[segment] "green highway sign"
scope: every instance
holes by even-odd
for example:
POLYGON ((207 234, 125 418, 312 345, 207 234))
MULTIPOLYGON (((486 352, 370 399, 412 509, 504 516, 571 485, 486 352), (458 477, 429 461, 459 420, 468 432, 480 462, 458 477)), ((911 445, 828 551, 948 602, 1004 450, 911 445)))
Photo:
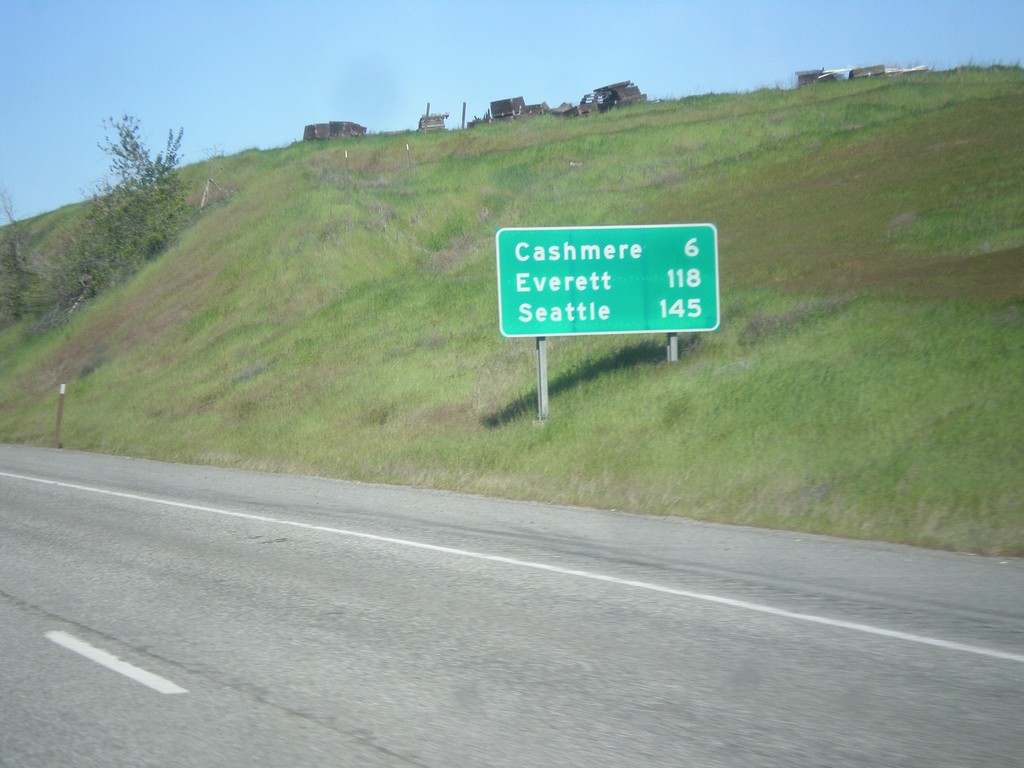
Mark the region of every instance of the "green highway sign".
POLYGON ((500 333, 505 337, 657 332, 715 331, 719 324, 719 305, 717 228, 712 224, 546 228, 502 228, 496 234, 499 318, 500 333))

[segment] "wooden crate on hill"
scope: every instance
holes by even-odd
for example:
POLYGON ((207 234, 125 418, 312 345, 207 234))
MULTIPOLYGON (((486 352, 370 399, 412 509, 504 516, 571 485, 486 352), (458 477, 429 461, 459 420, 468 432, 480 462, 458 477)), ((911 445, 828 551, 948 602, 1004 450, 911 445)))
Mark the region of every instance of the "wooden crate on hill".
POLYGON ((366 127, 353 122, 343 121, 329 121, 331 122, 306 125, 302 136, 304 141, 329 139, 336 138, 364 136, 367 131, 366 127))
POLYGON ((447 130, 445 123, 445 119, 449 118, 449 113, 429 113, 422 116, 419 121, 418 128, 419 131, 442 131, 447 130))

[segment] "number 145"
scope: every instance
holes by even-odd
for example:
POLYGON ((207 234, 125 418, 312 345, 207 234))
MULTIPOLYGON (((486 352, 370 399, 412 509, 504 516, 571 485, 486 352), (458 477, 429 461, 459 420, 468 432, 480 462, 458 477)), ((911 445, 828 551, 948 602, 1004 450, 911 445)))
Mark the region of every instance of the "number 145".
POLYGON ((697 298, 691 298, 686 300, 678 299, 670 304, 667 300, 660 300, 661 317, 666 318, 670 316, 682 317, 698 317, 702 314, 701 299, 697 298))

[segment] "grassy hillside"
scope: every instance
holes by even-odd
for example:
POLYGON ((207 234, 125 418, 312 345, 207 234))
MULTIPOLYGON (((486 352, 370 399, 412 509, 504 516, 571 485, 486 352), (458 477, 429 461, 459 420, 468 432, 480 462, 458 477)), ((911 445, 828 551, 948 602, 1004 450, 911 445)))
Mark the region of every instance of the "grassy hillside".
MULTIPOLYGON (((197 203, 209 177, 222 188, 173 249, 130 282, 76 315, 69 326, 40 337, 19 326, 0 333, 0 441, 51 444, 58 385, 68 383, 63 438, 65 447, 161 459, 323 475, 881 539, 988 553, 1024 554, 1024 152, 1024 71, 993 68, 684 99, 569 121, 547 118, 441 134, 379 135, 221 157, 183 169, 197 203), (664 337, 640 335, 558 338, 549 341, 551 418, 537 424, 533 343, 499 337, 493 235, 497 227, 704 222, 719 225, 722 329, 681 339, 681 363, 665 363, 664 337)), ((59 238, 59 227, 47 215, 27 223, 38 249, 59 238)))

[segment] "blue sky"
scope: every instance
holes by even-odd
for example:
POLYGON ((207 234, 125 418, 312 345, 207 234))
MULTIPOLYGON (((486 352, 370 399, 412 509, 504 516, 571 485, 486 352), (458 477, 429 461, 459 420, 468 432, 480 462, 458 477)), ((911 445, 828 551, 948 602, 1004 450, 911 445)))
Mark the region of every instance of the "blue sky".
POLYGON ((104 138, 104 119, 128 113, 139 120, 151 152, 163 149, 169 129, 184 128, 183 153, 186 164, 251 148, 270 149, 301 139, 304 124, 346 119, 366 125, 371 132, 413 129, 428 103, 433 111, 449 111, 448 127, 459 127, 463 101, 470 117, 483 114, 491 101, 521 95, 529 103, 574 101, 601 85, 632 79, 651 99, 794 86, 796 70, 880 64, 948 69, 963 64, 1024 64, 1024 0, 842 0, 835 2, 724 0, 503 0, 373 0, 273 2, 258 0, 0 0, 0 93, 0 180, 21 219, 86 198, 107 172, 107 158, 97 146, 104 138))

